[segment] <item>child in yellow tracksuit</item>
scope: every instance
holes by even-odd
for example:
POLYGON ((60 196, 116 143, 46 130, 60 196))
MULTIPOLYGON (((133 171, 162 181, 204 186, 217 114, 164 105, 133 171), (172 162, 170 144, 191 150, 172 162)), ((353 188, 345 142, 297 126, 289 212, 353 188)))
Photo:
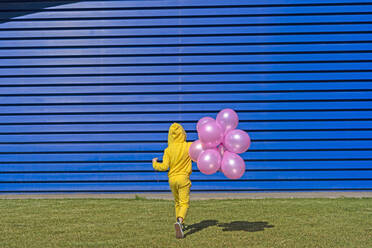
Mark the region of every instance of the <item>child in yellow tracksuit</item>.
POLYGON ((191 183, 190 178, 189 178, 192 171, 192 163, 188 152, 192 142, 186 142, 186 133, 183 127, 179 123, 174 123, 169 127, 168 140, 168 146, 164 151, 163 160, 162 164, 156 160, 159 158, 154 158, 152 161, 154 170, 165 171, 169 169, 168 175, 170 187, 174 197, 175 203, 175 210, 177 222, 175 224, 176 238, 183 238, 183 222, 186 216, 189 205, 189 198, 191 183))

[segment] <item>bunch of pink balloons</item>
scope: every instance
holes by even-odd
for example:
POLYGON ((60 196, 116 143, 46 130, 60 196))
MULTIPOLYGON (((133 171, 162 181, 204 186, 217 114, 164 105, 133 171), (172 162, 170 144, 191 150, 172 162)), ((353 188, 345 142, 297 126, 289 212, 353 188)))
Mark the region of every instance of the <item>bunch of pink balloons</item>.
POLYGON ((235 179, 242 177, 245 171, 245 161, 236 153, 244 153, 250 147, 251 141, 249 135, 244 131, 236 128, 238 124, 239 120, 237 113, 231 109, 223 109, 217 115, 216 120, 210 117, 204 117, 199 120, 197 124, 197 130, 199 139, 193 142, 189 150, 189 154, 192 160, 197 163, 197 165, 200 171, 205 174, 210 175, 220 171, 228 178, 235 179))

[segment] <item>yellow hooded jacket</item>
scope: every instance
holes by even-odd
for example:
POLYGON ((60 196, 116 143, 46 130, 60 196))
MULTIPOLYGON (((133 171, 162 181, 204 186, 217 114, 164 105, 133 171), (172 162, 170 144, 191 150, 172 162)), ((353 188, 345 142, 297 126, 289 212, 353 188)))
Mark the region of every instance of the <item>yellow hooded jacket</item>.
POLYGON ((189 155, 189 149, 192 143, 193 142, 186 142, 186 133, 184 129, 181 125, 177 123, 173 123, 169 128, 168 139, 168 147, 164 150, 163 161, 162 163, 158 162, 153 162, 153 169, 160 171, 166 171, 169 167, 168 177, 171 177, 179 175, 185 175, 189 176, 192 171, 192 166, 191 159, 189 155))

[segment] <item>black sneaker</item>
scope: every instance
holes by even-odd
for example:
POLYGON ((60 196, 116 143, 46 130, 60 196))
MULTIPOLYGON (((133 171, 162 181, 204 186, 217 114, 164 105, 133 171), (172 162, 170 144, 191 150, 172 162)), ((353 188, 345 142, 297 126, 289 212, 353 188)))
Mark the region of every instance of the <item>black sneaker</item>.
POLYGON ((176 222, 174 225, 176 233, 176 237, 177 239, 181 239, 184 238, 183 227, 183 226, 180 222, 176 222))
POLYGON ((186 231, 190 228, 188 226, 183 223, 181 224, 182 226, 182 230, 185 231, 186 231))

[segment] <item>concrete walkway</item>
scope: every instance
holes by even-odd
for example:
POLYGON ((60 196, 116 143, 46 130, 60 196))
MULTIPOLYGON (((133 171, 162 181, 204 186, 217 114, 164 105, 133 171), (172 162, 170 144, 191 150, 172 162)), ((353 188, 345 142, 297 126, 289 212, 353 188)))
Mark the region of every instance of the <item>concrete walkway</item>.
MULTIPOLYGON (((367 197, 372 198, 372 191, 329 191, 325 192, 293 192, 247 193, 191 193, 191 200, 223 199, 252 199, 275 198, 337 198, 341 197, 356 198, 367 197)), ((102 194, 99 193, 95 194, 0 194, 0 199, 61 199, 84 198, 108 198, 131 199, 136 198, 136 195, 142 198, 151 199, 158 199, 173 200, 173 197, 171 193, 163 193, 159 194, 151 193, 125 194, 102 194)))

